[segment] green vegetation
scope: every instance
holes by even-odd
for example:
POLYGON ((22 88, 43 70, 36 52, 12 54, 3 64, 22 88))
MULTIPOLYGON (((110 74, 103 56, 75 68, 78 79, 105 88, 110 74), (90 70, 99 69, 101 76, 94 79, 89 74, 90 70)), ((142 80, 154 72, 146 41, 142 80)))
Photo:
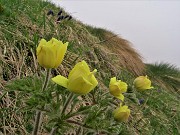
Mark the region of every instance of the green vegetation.
MULTIPOLYGON (((80 115, 75 118, 79 123, 64 123, 65 127, 68 125, 71 130, 63 129, 59 133, 64 134, 70 132, 75 134, 79 133, 88 135, 101 133, 108 134, 115 134, 132 135, 136 134, 149 135, 176 135, 180 134, 180 102, 179 98, 180 82, 180 70, 172 65, 164 63, 156 64, 149 64, 145 65, 142 61, 140 56, 131 46, 129 42, 106 30, 85 25, 73 18, 71 21, 63 21, 57 24, 57 13, 62 9, 46 1, 36 0, 0 0, 0 89, 0 134, 18 134, 22 135, 32 133, 34 117, 35 112, 34 107, 43 104, 48 103, 51 107, 50 113, 54 111, 56 107, 55 101, 45 100, 52 98, 50 93, 58 89, 62 98, 66 98, 70 93, 50 82, 47 93, 39 94, 37 90, 40 89, 43 78, 39 76, 44 74, 43 69, 38 66, 36 60, 36 48, 41 38, 48 40, 54 37, 63 41, 69 41, 68 51, 62 64, 58 69, 53 69, 51 72, 53 76, 60 74, 64 76, 68 76, 68 71, 79 61, 86 60, 93 70, 95 67, 98 71, 97 77, 99 81, 98 91, 96 90, 81 99, 78 99, 76 103, 87 104, 92 103, 89 97, 96 96, 97 102, 103 107, 93 106, 88 109, 89 115, 83 123, 80 115), (105 94, 108 90, 109 81, 111 77, 115 76, 131 85, 136 75, 148 75, 153 81, 153 85, 155 89, 140 93, 135 91, 130 87, 125 95, 125 102, 131 110, 131 115, 128 123, 118 123, 111 119, 112 108, 119 103, 109 94, 105 94), (47 16, 46 14, 51 8, 56 16, 47 16), (81 102, 83 98, 87 102, 81 102)), ((47 134, 51 129, 54 121, 51 119, 52 122, 47 125, 48 118, 44 116, 43 123, 42 134, 47 134)), ((77 108, 72 104, 72 108, 78 109, 81 114, 86 113, 87 105, 77 108)), ((64 10, 62 15, 69 15, 64 10)), ((58 118, 59 114, 54 116, 54 120, 58 118)))
POLYGON ((158 85, 162 87, 167 90, 172 90, 170 91, 175 92, 175 94, 179 94, 180 92, 180 73, 178 68, 170 64, 165 63, 161 63, 157 64, 157 63, 155 64, 148 64, 147 67, 147 71, 150 77, 154 79, 154 81, 158 83, 158 85))

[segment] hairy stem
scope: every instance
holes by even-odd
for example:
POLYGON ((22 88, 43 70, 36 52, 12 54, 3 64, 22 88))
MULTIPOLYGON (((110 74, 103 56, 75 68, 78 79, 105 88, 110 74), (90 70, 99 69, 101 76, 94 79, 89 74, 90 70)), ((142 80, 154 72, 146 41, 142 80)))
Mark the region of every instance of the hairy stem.
POLYGON ((47 69, 46 76, 44 84, 42 88, 42 90, 43 92, 46 88, 48 84, 50 73, 51 69, 47 69))
POLYGON ((63 108, 61 114, 64 114, 69 104, 72 100, 74 96, 74 94, 72 93, 70 93, 69 96, 68 96, 63 108))
MULTIPOLYGON (((74 96, 74 94, 72 93, 70 93, 67 98, 64 104, 64 106, 61 112, 61 116, 64 114, 69 104, 72 100, 74 96)), ((56 134, 56 133, 58 129, 58 127, 53 127, 50 133, 50 135, 52 135, 56 134)))
MULTIPOLYGON (((36 112, 35 121, 34 129, 33 130, 32 135, 37 135, 40 127, 41 126, 42 118, 42 111, 41 110, 37 110, 36 112)), ((50 73, 50 69, 47 69, 46 77, 43 85, 42 90, 43 92, 45 90, 48 84, 50 73)), ((44 109, 44 106, 41 108, 44 109)))
POLYGON ((37 110, 36 113, 35 120, 35 124, 32 135, 37 135, 38 133, 39 128, 41 123, 42 116, 42 112, 39 110, 37 110))

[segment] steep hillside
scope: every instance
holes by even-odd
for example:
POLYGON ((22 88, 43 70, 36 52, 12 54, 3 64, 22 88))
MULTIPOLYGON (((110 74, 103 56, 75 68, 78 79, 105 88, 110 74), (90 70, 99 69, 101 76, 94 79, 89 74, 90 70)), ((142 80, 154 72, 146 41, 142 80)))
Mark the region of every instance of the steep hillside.
MULTIPOLYGON (((3 76, 3 80, 8 80, 13 78, 16 76, 21 76, 22 74, 21 70, 25 71, 27 75, 33 73, 37 71, 37 67, 35 59, 35 49, 40 39, 44 37, 47 41, 52 37, 54 37, 61 40, 70 42, 68 49, 69 53, 67 55, 66 59, 68 59, 68 55, 74 55, 74 57, 71 57, 72 61, 76 60, 76 56, 80 59, 90 59, 89 63, 93 66, 105 69, 110 71, 114 74, 119 73, 120 69, 124 69, 128 70, 136 75, 142 74, 144 67, 141 58, 137 52, 133 49, 128 41, 106 30, 91 27, 85 25, 78 21, 74 18, 69 21, 65 20, 57 24, 57 13, 59 12, 60 8, 55 7, 54 5, 47 2, 35 1, 18 0, 6 2, 1 0, 1 4, 3 8, 1 12, 0 31, 0 40, 2 64, 2 68, 7 70, 0 71, 3 76), (48 17, 47 14, 50 9, 54 12, 55 16, 50 15, 48 17), (38 6, 34 6, 34 2, 36 2, 38 6), (23 59, 25 61, 23 64, 23 59), (30 69, 29 64, 31 67, 30 69)), ((64 16, 68 13, 63 12, 64 16)), ((64 66, 67 64, 65 62, 64 66)))
MULTIPOLYGON (((35 111, 28 108, 24 111, 24 106, 26 101, 30 96, 23 93, 26 89, 29 93, 27 86, 34 87, 32 88, 42 87, 37 84, 42 81, 37 77, 44 73, 44 68, 38 66, 36 58, 36 49, 40 40, 43 38, 49 40, 53 37, 65 42, 69 41, 68 50, 62 63, 57 69, 50 70, 53 77, 58 74, 67 76, 70 69, 79 61, 84 60, 89 64, 91 69, 96 68, 98 71, 96 75, 99 81, 100 97, 97 93, 98 100, 103 104, 113 100, 117 103, 108 93, 109 81, 111 77, 115 76, 119 79, 131 84, 136 76, 141 75, 148 75, 153 81, 154 90, 143 93, 140 93, 129 88, 127 93, 125 93, 125 102, 131 110, 130 118, 128 123, 113 123, 102 116, 94 122, 90 118, 94 118, 94 115, 89 118, 89 122, 96 128, 95 132, 98 133, 98 128, 105 128, 109 124, 114 124, 114 127, 108 127, 110 130, 118 132, 118 134, 129 135, 135 135, 139 134, 146 135, 163 135, 167 134, 172 135, 180 134, 180 125, 179 121, 180 117, 180 106, 179 95, 180 82, 179 84, 180 73, 179 69, 167 64, 144 64, 140 56, 128 40, 124 39, 110 31, 107 30, 86 25, 72 17, 72 19, 64 19, 59 22, 57 15, 61 9, 63 16, 70 15, 60 8, 47 1, 37 0, 0 0, 0 134, 29 134, 32 132, 33 118, 35 111), (21 92, 11 90, 20 88, 21 92), (13 82, 11 87, 6 87, 13 82), (97 126, 97 121, 99 122, 97 126)), ((71 123, 73 124, 80 125, 77 132, 83 128, 89 129, 88 125, 84 125, 77 123, 71 123)), ((51 128, 47 126, 42 129, 42 134, 48 133, 51 128)), ((108 110, 107 114, 110 115, 113 110, 108 110)), ((44 117, 43 121, 45 124, 48 118, 44 117)), ((50 90, 55 85, 50 83, 50 90)), ((82 104, 89 105, 88 99, 87 102, 82 104)), ((106 112, 101 108, 100 112, 106 112)), ((80 121, 81 117, 76 120, 80 121)), ((97 111, 95 107, 93 111, 97 111)), ((80 97, 85 99, 87 97, 80 97)), ((95 95, 96 90, 93 94, 95 95)))

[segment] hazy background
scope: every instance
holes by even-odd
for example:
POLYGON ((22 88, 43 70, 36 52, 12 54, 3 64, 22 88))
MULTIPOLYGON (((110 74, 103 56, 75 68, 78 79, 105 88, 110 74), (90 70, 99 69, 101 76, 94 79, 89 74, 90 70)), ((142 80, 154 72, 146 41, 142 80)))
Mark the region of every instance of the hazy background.
POLYGON ((148 63, 161 62, 167 62, 175 65, 180 67, 180 1, 166 0, 148 1, 138 0, 140 1, 130 0, 125 1, 119 0, 58 0, 50 0, 62 7, 74 17, 84 23, 103 28, 110 30, 131 42, 133 46, 144 58, 144 62, 148 63))

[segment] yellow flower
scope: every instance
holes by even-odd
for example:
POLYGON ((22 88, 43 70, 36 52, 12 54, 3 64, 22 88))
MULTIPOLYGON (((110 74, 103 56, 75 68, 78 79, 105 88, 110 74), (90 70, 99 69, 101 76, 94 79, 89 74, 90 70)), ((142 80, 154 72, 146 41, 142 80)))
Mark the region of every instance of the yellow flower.
POLYGON ((37 59, 40 65, 46 68, 57 68, 61 63, 63 59, 67 49, 68 43, 67 41, 64 45, 62 42, 63 41, 58 41, 57 39, 53 38, 51 40, 47 42, 45 39, 41 39, 41 40, 38 46, 36 52, 37 50, 37 59))
POLYGON ((122 93, 126 92, 127 91, 127 87, 128 85, 124 82, 123 82, 120 80, 116 80, 116 77, 112 77, 114 78, 111 78, 109 86, 110 93, 114 96, 123 101, 124 101, 124 97, 122 93))
POLYGON ((130 115, 130 109, 127 108, 129 107, 125 105, 123 106, 120 105, 120 107, 115 109, 113 112, 114 119, 117 121, 122 122, 127 122, 130 115))
POLYGON ((133 83, 135 88, 140 91, 147 90, 148 89, 152 89, 153 87, 151 85, 151 81, 146 77, 148 76, 140 76, 136 78, 133 83))
POLYGON ((77 63, 74 68, 70 71, 68 78, 62 77, 64 76, 59 75, 51 79, 54 81, 54 82, 68 89, 68 90, 77 94, 86 94, 88 93, 96 87, 98 83, 94 75, 97 71, 96 68, 94 71, 90 72, 90 70, 86 62, 84 61, 77 63))

